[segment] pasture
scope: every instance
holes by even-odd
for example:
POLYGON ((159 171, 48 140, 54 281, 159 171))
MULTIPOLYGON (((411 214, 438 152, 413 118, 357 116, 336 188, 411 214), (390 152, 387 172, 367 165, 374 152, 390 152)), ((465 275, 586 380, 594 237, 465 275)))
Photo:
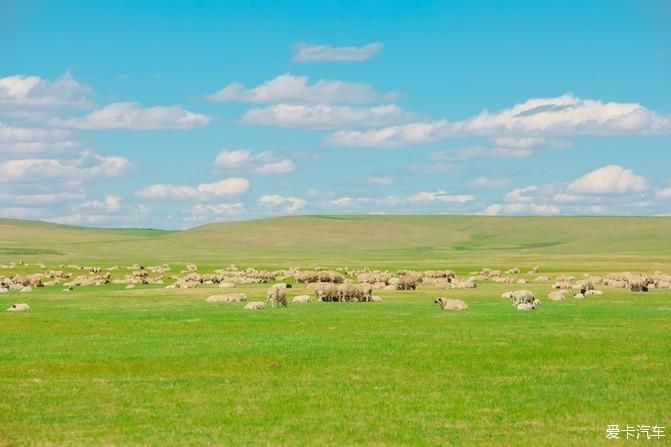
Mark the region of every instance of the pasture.
MULTIPOLYGON (((169 289, 156 285, 139 285, 129 291, 119 284, 77 287, 67 294, 58 286, 0 294, 0 304, 27 302, 32 312, 0 314, 0 445, 610 445, 604 434, 608 424, 660 425, 671 429, 671 289, 653 289, 647 293, 604 287, 604 295, 553 302, 546 299, 551 284, 532 282, 523 286, 480 281, 475 289, 440 289, 421 283, 416 291, 376 290, 382 303, 319 303, 246 312, 241 304, 205 303, 205 299, 220 289, 206 285, 191 289, 169 289), (500 294, 519 288, 532 290, 542 302, 536 311, 519 312, 500 294), (470 308, 463 312, 444 312, 432 301, 439 296, 463 299, 470 308)), ((0 262, 26 262, 0 274, 39 272, 38 261, 50 268, 75 263, 94 265, 169 263, 174 274, 193 261, 203 273, 234 263, 240 268, 339 267, 389 269, 453 269, 460 277, 484 267, 504 269, 519 265, 523 272, 515 277, 534 280, 527 270, 539 263, 546 275, 634 271, 671 273, 671 218, 509 218, 402 216, 315 216, 212 225, 182 232, 143 230, 97 230, 13 221, 0 221, 0 262)), ((263 301, 268 284, 240 284, 234 290, 263 301)), ((313 293, 294 281, 288 296, 313 293)))

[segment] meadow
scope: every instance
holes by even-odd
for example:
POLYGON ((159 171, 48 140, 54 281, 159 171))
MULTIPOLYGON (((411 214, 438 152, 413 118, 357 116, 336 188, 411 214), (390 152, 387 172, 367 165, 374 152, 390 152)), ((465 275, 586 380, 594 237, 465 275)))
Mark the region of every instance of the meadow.
MULTIPOLYGON (((81 287, 64 294, 61 287, 38 288, 25 295, 13 291, 0 296, 0 305, 27 301, 33 310, 25 314, 0 313, 0 445, 603 445, 613 444, 604 438, 607 425, 665 425, 668 438, 641 442, 662 445, 671 437, 671 289, 637 293, 605 287, 603 296, 548 302, 549 284, 532 283, 520 286, 484 281, 473 290, 439 290, 423 283, 416 291, 379 291, 382 303, 315 303, 247 312, 238 304, 205 303, 216 288, 174 289, 146 285, 128 291, 120 285, 81 287), (518 312, 500 293, 518 288, 533 290, 542 302, 533 312, 518 312), (438 296, 458 297, 470 305, 465 312, 444 312, 432 301, 438 296)), ((520 266, 523 279, 531 265, 541 264, 541 274, 635 271, 671 273, 671 218, 506 218, 427 216, 308 216, 211 225, 186 231, 98 230, 19 221, 0 221, 0 264, 22 260, 28 264, 0 274, 39 271, 33 264, 41 261, 49 267, 72 263, 93 265, 170 263, 176 273, 193 261, 205 272, 234 263, 240 268, 341 267, 452 269, 460 275, 485 267, 504 269, 520 266)), ((263 299, 268 284, 238 286, 251 299, 263 299)), ((289 296, 305 293, 303 285, 294 284, 289 296)))

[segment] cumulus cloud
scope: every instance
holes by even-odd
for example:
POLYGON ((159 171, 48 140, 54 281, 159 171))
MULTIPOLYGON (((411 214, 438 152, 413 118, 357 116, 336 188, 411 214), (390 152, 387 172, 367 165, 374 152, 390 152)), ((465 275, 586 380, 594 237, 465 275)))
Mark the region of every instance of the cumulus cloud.
POLYGON ((367 131, 338 131, 327 137, 326 142, 333 145, 364 147, 395 147, 415 144, 430 143, 453 137, 483 136, 493 138, 539 138, 566 137, 582 135, 671 135, 671 117, 654 112, 637 103, 604 102, 599 100, 581 99, 569 93, 558 97, 531 99, 499 112, 491 113, 485 110, 473 117, 460 121, 450 121, 446 119, 412 123, 367 131))
POLYGON ((656 191, 656 197, 660 198, 661 199, 671 199, 671 188, 663 188, 665 189, 660 189, 656 191))
POLYGON ((505 158, 526 158, 534 154, 534 149, 523 148, 490 147, 472 146, 450 150, 436 151, 431 153, 430 158, 434 160, 453 161, 461 161, 473 159, 482 159, 486 158, 490 159, 505 158))
POLYGON ((237 149, 235 150, 222 150, 217 156, 214 163, 215 167, 226 169, 227 168, 235 168, 243 166, 252 160, 252 156, 250 151, 245 149, 237 149))
POLYGON ((558 206, 553 205, 530 203, 508 203, 506 204, 494 204, 487 207, 484 214, 489 215, 509 214, 510 215, 554 215, 559 214, 561 210, 558 206))
POLYGON ((353 46, 339 47, 335 47, 327 45, 319 45, 300 42, 293 46, 295 52, 293 57, 293 61, 298 63, 313 62, 341 62, 345 61, 354 62, 359 62, 367 60, 376 55, 383 47, 382 42, 373 42, 359 47, 353 46))
POLYGON ((238 203, 197 204, 184 213, 186 222, 199 222, 206 221, 210 219, 217 219, 221 217, 228 217, 237 216, 245 213, 246 211, 243 203, 237 202, 238 203))
POLYGON ((25 156, 29 154, 39 154, 55 152, 60 152, 77 147, 79 145, 72 139, 72 135, 69 130, 61 129, 49 129, 18 127, 10 126, 0 122, 0 154, 21 154, 25 156))
POLYGON ((393 184, 393 179, 392 177, 384 176, 373 176, 368 178, 368 183, 371 184, 381 186, 389 186, 393 184))
POLYGON ((645 178, 634 174, 630 169, 626 169, 617 165, 611 165, 597 169, 570 183, 567 188, 567 192, 571 193, 588 194, 620 194, 645 191, 648 186, 645 178))
POLYGON ((305 128, 322 129, 374 127, 407 120, 412 116, 395 105, 383 105, 371 107, 361 107, 318 105, 278 104, 262 108, 253 108, 245 112, 241 119, 242 123, 248 124, 292 128, 305 128))
POLYGON ((500 178, 495 178, 482 176, 476 178, 471 181, 470 186, 474 188, 480 188, 497 189, 509 187, 511 183, 510 179, 500 178))
POLYGON ((200 184, 196 186, 164 184, 155 184, 139 190, 134 194, 138 197, 146 199, 164 199, 205 201, 227 196, 232 196, 240 194, 248 190, 250 185, 249 181, 243 178, 230 178, 216 182, 200 184))
POLYGON ((254 88, 248 88, 243 84, 238 82, 229 84, 217 92, 206 96, 207 101, 218 102, 276 103, 311 104, 357 103, 366 103, 393 100, 397 95, 393 93, 382 94, 377 92, 372 85, 328 80, 320 80, 310 86, 308 76, 295 76, 287 72, 254 88))
POLYGON ((258 201, 261 205, 265 206, 274 207, 282 207, 286 213, 294 213, 300 210, 305 207, 306 203, 304 199, 296 197, 286 197, 275 194, 270 195, 264 195, 260 197, 258 201))
POLYGON ((93 179, 117 177, 129 171, 133 166, 125 157, 103 156, 90 152, 82 152, 78 158, 70 160, 48 159, 31 159, 9 160, 0 162, 0 183, 43 183, 49 181, 81 181, 93 179))
POLYGON ((263 175, 272 175, 292 173, 297 169, 294 162, 288 159, 283 159, 277 160, 270 151, 266 151, 256 154, 246 149, 237 149, 233 150, 222 150, 217 156, 213 165, 217 169, 230 169, 253 168, 253 172, 263 175))
POLYGON ((255 169, 255 172, 259 174, 266 175, 284 174, 294 172, 296 168, 294 163, 291 160, 285 159, 280 161, 276 162, 267 163, 260 166, 255 169))
POLYGON ((87 96, 92 92, 90 88, 77 82, 68 72, 54 81, 49 81, 37 76, 28 76, 16 75, 0 78, 0 108, 10 107, 14 109, 19 108, 37 108, 48 109, 70 107, 88 107, 92 105, 87 96))
POLYGON ((88 209, 101 211, 108 212, 116 212, 121 209, 121 205, 122 199, 115 195, 107 195, 101 200, 90 200, 82 202, 79 207, 83 209, 88 209))
MULTIPOLYGON (((620 166, 612 165, 597 169, 571 182, 558 182, 516 188, 505 194, 504 203, 494 203, 484 210, 484 214, 557 214, 561 213, 566 214, 637 214, 659 210, 659 204, 649 198, 647 192, 649 187, 646 179, 620 166)), ((657 195, 659 199, 659 189, 657 195)))
POLYGON ((187 129, 207 126, 210 120, 208 116, 188 111, 178 106, 160 106, 143 108, 136 102, 116 102, 108 105, 94 111, 83 117, 71 118, 56 118, 51 120, 50 124, 55 127, 86 129, 119 129, 142 130, 169 129, 187 129))
POLYGON ((432 192, 419 192, 407 199, 411 202, 436 202, 459 203, 464 203, 475 200, 475 196, 466 194, 449 194, 443 190, 432 192))

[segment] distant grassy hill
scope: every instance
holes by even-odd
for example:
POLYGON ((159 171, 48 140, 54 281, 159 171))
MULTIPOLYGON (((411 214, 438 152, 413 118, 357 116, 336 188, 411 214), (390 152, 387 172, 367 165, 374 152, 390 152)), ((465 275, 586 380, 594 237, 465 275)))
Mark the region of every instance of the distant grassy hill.
POLYGON ((104 264, 140 262, 194 262, 214 266, 231 263, 269 267, 365 265, 388 268, 441 267, 464 268, 485 266, 500 267, 518 265, 523 268, 539 262, 555 271, 633 269, 643 270, 668 269, 671 265, 671 218, 653 217, 496 217, 474 216, 297 216, 237 222, 211 224, 184 231, 93 229, 37 222, 0 219, 0 262, 9 262, 24 259, 28 262, 96 262, 104 264))

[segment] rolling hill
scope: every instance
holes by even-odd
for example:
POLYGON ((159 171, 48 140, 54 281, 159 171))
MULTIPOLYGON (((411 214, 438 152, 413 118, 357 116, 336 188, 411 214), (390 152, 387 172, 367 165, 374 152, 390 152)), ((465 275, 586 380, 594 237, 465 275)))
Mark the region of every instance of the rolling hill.
POLYGON ((671 218, 655 217, 497 217, 475 216, 297 216, 211 224, 183 231, 96 229, 37 222, 2 219, 0 223, 0 261, 9 262, 24 259, 28 262, 95 262, 104 264, 139 262, 195 262, 211 266, 220 266, 229 263, 267 267, 364 265, 389 268, 439 267, 466 268, 483 266, 502 267, 518 263, 522 268, 535 263, 547 265, 556 270, 573 271, 589 267, 593 270, 626 269, 651 270, 668 268, 671 261, 671 218))

